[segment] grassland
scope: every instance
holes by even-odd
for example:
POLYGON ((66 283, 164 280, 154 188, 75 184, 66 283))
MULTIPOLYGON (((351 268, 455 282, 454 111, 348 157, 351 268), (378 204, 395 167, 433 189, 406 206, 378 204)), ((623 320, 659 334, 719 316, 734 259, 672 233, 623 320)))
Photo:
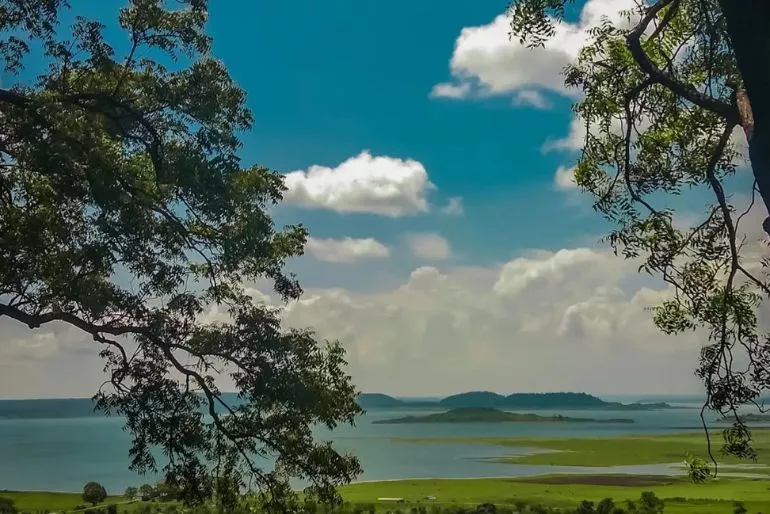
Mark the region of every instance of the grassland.
MULTIPOLYGON (((21 492, 0 490, 0 496, 12 499, 20 511, 27 512, 52 511, 72 511, 77 506, 85 504, 80 493, 46 492, 37 492, 31 491, 21 492)), ((129 502, 124 496, 111 496, 98 506, 104 506, 110 504, 120 504, 122 509, 128 508, 129 502)))
MULTIPOLYGON (((414 439, 402 438, 394 440, 406 443, 470 443, 494 445, 503 448, 530 448, 548 451, 519 456, 501 456, 494 461, 520 464, 599 467, 633 465, 678 463, 683 461, 686 455, 690 454, 707 458, 708 454, 706 439, 702 432, 688 434, 681 434, 627 437, 554 439, 542 438, 460 438, 414 439)), ((770 465, 770 431, 757 429, 754 433, 754 446, 759 455, 757 464, 770 465)), ((720 438, 713 442, 713 452, 721 463, 728 465, 746 464, 745 462, 734 458, 724 458, 719 454, 720 438)))
POLYGON ((638 499, 643 491, 654 491, 666 504, 665 513, 684 514, 713 514, 732 513, 734 501, 742 501, 750 512, 770 512, 770 480, 719 480, 704 484, 693 484, 684 480, 667 477, 647 478, 628 476, 579 476, 543 477, 520 479, 475 479, 413 480, 354 484, 340 489, 345 500, 355 503, 377 503, 377 497, 403 497, 407 505, 438 503, 444 505, 450 504, 473 505, 488 502, 500 505, 513 505, 516 501, 558 507, 574 507, 581 501, 585 499, 597 502, 604 498, 613 498, 617 503, 638 499), (428 496, 436 496, 436 501, 423 500, 428 496))

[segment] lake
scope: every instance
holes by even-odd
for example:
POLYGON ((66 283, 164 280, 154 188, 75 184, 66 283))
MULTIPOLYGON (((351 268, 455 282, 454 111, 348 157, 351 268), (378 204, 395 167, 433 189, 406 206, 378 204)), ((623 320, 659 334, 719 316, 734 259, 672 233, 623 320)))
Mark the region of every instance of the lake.
MULTIPOLYGON (((444 478, 534 475, 556 471, 581 472, 580 468, 556 468, 548 466, 513 465, 487 462, 482 459, 532 451, 528 449, 502 448, 479 444, 406 443, 394 441, 393 438, 472 437, 492 436, 505 437, 587 437, 669 433, 685 429, 696 430, 700 423, 698 410, 690 408, 639 412, 578 411, 560 410, 559 415, 594 418, 633 418, 634 424, 565 423, 482 423, 460 424, 371 424, 376 420, 404 416, 404 410, 371 410, 359 419, 356 427, 341 427, 332 433, 318 429, 317 436, 334 440, 338 449, 355 453, 360 459, 365 472, 358 480, 377 480, 439 477, 444 478)), ((79 491, 88 480, 100 481, 112 494, 121 492, 128 486, 154 482, 156 477, 141 477, 127 469, 130 435, 122 431, 122 420, 115 418, 86 416, 40 419, 0 419, 0 490, 27 490, 79 491)), ((615 470, 633 472, 661 472, 660 466, 642 466, 615 470)), ((530 412, 551 415, 556 412, 535 410, 530 412)), ((418 415, 425 413, 411 408, 408 413, 418 415)))

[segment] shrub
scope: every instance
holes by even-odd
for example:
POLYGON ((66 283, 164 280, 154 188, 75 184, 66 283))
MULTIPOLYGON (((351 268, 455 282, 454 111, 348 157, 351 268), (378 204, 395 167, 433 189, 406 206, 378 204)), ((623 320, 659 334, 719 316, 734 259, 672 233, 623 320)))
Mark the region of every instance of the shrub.
POLYGON ((479 514, 495 514, 497 513, 497 509, 495 505, 490 503, 484 503, 477 506, 476 511, 479 514))
POLYGON ((685 462, 687 473, 693 483, 702 483, 708 480, 711 476, 711 470, 706 460, 700 457, 688 454, 686 457, 685 462))
POLYGON ((117 514, 118 512, 117 505, 113 504, 109 504, 106 508, 106 514, 117 514))
POLYGON ((17 514, 18 510, 13 499, 5 497, 0 497, 0 514, 17 514))

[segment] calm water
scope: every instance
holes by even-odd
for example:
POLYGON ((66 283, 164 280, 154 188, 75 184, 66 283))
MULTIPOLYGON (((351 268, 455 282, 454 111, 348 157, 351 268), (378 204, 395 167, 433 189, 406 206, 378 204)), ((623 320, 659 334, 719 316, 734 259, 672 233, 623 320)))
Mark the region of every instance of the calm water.
MULTIPOLYGON (((377 480, 405 478, 510 476, 539 474, 556 471, 580 472, 581 469, 515 465, 484 462, 485 458, 528 453, 530 449, 503 448, 477 444, 404 443, 391 440, 400 437, 430 438, 435 437, 527 436, 590 437, 629 434, 651 434, 671 432, 699 426, 698 410, 675 409, 647 412, 558 411, 567 416, 598 418, 633 418, 634 424, 602 424, 590 423, 560 424, 497 423, 483 424, 411 424, 395 425, 371 424, 375 420, 403 416, 405 411, 374 410, 362 417, 355 428, 343 427, 331 433, 319 429, 318 436, 333 439, 339 449, 359 455, 364 471, 359 480, 377 480)), ((51 419, 0 419, 0 489, 79 491, 88 480, 98 480, 111 492, 120 492, 128 486, 154 481, 156 477, 141 477, 127 470, 127 453, 131 437, 123 431, 121 419, 97 417, 78 417, 51 419)), ((618 471, 660 472, 660 467, 627 467, 618 471)), ((542 411, 544 415, 554 411, 542 411)))

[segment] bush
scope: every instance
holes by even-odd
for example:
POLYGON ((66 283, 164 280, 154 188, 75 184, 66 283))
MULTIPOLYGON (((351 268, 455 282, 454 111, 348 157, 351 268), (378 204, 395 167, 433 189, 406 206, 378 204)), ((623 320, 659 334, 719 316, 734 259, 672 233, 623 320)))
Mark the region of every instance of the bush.
POLYGON ((489 503, 485 503, 477 506, 476 511, 479 514, 496 514, 497 512, 497 507, 493 504, 489 503))
POLYGON ((82 497, 83 500, 94 505, 103 501, 106 499, 107 495, 105 488, 100 484, 96 482, 88 482, 84 487, 82 497))
POLYGON ((118 512, 118 510, 117 505, 113 504, 109 504, 111 505, 107 505, 106 509, 106 513, 109 514, 117 514, 118 512))
POLYGON ((16 506, 14 500, 6 497, 0 497, 0 514, 17 514, 18 510, 16 506))
POLYGON ((711 470, 709 465, 705 459, 688 454, 685 460, 685 464, 687 469, 687 473, 693 483, 702 483, 708 480, 711 476, 711 470))

